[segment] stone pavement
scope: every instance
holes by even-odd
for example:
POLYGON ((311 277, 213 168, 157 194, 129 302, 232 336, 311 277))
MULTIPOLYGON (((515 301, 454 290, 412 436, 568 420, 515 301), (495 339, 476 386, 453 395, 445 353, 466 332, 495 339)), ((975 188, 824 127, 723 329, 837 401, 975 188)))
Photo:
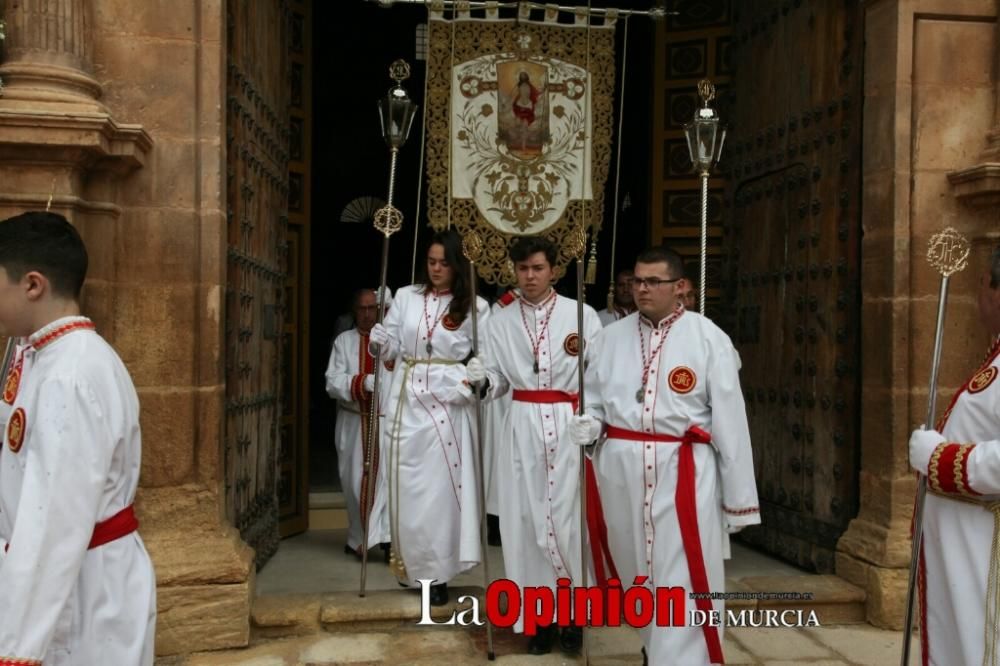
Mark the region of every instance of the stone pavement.
MULTIPOLYGON (((419 595, 400 589, 384 564, 375 559, 369 569, 367 596, 362 601, 357 595, 359 567, 353 557, 341 555, 343 536, 339 530, 312 532, 284 541, 278 554, 259 574, 252 613, 253 639, 249 648, 159 659, 156 666, 309 666, 442 665, 489 664, 485 658, 486 633, 483 628, 417 626, 419 595)), ((897 664, 900 658, 901 632, 883 631, 864 624, 864 592, 835 577, 811 575, 734 543, 734 558, 726 563, 726 590, 740 592, 808 592, 812 601, 784 603, 730 600, 728 608, 800 608, 816 611, 822 626, 807 628, 737 628, 725 633, 725 652, 728 664, 785 664, 870 665, 897 664)), ((641 641, 635 629, 620 627, 590 631, 592 666, 639 666, 641 641)), ((526 654, 526 638, 501 629, 495 635, 496 664, 503 666, 552 666, 583 663, 581 659, 556 653, 542 658, 526 654)), ((435 621, 449 617, 459 594, 482 595, 482 572, 478 568, 458 576, 449 586, 453 603, 434 611, 435 621)), ((503 563, 499 549, 490 548, 491 579, 503 577, 503 563)))
MULTIPOLYGON (((394 666, 460 666, 468 664, 490 664, 485 658, 485 631, 446 627, 409 627, 383 631, 330 633, 268 641, 247 649, 197 654, 181 658, 158 659, 157 666, 372 666, 384 664, 394 666)), ((792 666, 796 664, 881 666, 899 663, 901 632, 877 630, 867 625, 790 629, 740 628, 726 632, 725 653, 728 665, 792 666)), ((591 666, 637 666, 642 663, 639 651, 641 644, 636 631, 625 628, 604 628, 591 633, 591 666)), ((496 665, 501 666, 557 666, 583 664, 582 659, 563 656, 557 651, 545 657, 524 654, 525 638, 503 630, 495 636, 496 665)), ((911 654, 920 654, 915 639, 911 654)))

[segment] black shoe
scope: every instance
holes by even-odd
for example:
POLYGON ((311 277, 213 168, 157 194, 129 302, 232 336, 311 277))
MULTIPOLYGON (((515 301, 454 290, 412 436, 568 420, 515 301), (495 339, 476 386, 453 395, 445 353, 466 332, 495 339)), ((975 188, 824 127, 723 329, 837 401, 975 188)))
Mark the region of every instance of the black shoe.
POLYGON ((531 637, 528 646, 528 653, 534 655, 543 655, 550 654, 556 634, 556 629, 553 625, 546 627, 539 627, 535 636, 531 637))
POLYGON ((489 546, 499 547, 502 546, 500 529, 498 516, 491 514, 487 514, 487 541, 489 546))
POLYGON ((643 666, 648 666, 648 660, 646 652, 644 647, 642 648, 643 666))
POLYGON ((449 596, 446 583, 432 585, 430 590, 429 599, 430 605, 435 606, 442 606, 448 603, 449 599, 449 596))
POLYGON ((357 550, 353 549, 348 545, 345 544, 344 549, 344 553, 348 555, 352 555, 359 560, 361 560, 362 556, 357 550))
POLYGON ((560 635, 560 646, 563 651, 570 654, 574 654, 579 653, 582 647, 583 639, 581 627, 570 626, 562 628, 560 635))
POLYGON ((391 543, 381 543, 380 547, 383 553, 383 560, 385 564, 390 564, 391 547, 391 543))

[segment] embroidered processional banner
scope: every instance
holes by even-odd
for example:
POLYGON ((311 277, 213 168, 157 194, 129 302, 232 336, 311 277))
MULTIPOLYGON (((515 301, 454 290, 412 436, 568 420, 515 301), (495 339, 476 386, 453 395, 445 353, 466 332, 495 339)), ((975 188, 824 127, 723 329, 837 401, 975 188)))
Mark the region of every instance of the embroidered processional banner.
POLYGON ((556 274, 561 275, 574 256, 573 241, 583 227, 594 240, 601 225, 604 190, 610 162, 615 78, 614 15, 592 19, 588 30, 586 11, 566 17, 553 7, 533 11, 523 4, 515 18, 502 18, 496 8, 453 14, 430 10, 426 124, 426 168, 429 223, 437 230, 453 225, 463 234, 476 229, 484 242, 484 253, 478 263, 480 273, 488 282, 513 282, 506 249, 512 236, 544 235, 561 248, 556 274))

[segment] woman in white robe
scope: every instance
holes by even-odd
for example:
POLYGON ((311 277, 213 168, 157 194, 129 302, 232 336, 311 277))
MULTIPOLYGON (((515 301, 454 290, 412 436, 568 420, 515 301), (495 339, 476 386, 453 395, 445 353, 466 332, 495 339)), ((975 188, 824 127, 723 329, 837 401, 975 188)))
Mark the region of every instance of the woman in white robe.
MULTIPOLYGON (((459 234, 451 230, 435 234, 428 249, 425 281, 399 290, 384 325, 376 325, 371 332, 372 345, 381 345, 384 358, 396 364, 385 410, 386 448, 384 456, 389 486, 389 519, 393 551, 390 566, 402 584, 416 585, 418 580, 434 579, 429 599, 434 606, 448 602, 447 581, 481 561, 480 526, 474 422, 474 397, 465 379, 464 363, 472 351, 472 324, 468 266, 461 252, 459 234)), ((481 297, 476 302, 480 328, 485 324, 490 308, 481 297)))

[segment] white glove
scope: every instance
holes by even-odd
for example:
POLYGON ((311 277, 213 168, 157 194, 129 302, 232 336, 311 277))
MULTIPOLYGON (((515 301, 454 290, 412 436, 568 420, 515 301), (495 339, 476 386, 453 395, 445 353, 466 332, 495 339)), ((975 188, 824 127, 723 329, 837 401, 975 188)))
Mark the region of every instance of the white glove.
POLYGON ((374 374, 365 374, 363 381, 363 390, 371 394, 374 390, 374 374))
POLYGON ((930 458, 937 446, 943 442, 947 441, 945 437, 935 430, 926 430, 922 427, 912 432, 909 442, 909 458, 911 466, 916 470, 922 474, 927 475, 930 458))
POLYGON ((468 382, 472 385, 478 387, 486 378, 486 373, 485 366, 477 356, 473 356, 468 362, 466 366, 466 377, 468 382))
POLYGON ((570 419, 569 426, 569 433, 571 441, 575 444, 582 446, 586 446, 594 442, 600 434, 602 426, 601 422, 589 415, 575 415, 570 419))
POLYGON ((388 332, 382 324, 376 323, 370 331, 369 336, 370 343, 375 345, 382 346, 388 342, 390 337, 388 332))

